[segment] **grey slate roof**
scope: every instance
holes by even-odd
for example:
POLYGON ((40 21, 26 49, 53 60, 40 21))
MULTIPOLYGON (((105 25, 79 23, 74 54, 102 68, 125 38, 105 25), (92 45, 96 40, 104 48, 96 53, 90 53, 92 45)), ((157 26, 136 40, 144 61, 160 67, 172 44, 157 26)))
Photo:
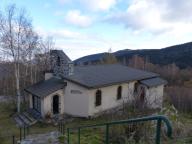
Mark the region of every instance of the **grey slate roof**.
POLYGON ((112 64, 108 65, 100 65, 80 66, 75 66, 74 69, 74 74, 69 76, 63 77, 68 80, 79 84, 88 88, 97 88, 105 86, 126 82, 137 80, 141 80, 159 76, 158 75, 158 74, 153 73, 131 68, 129 67, 118 64, 112 64))
POLYGON ((61 79, 56 78, 53 78, 43 81, 37 83, 25 89, 25 91, 29 92, 30 93, 40 97, 44 97, 60 89, 64 88, 65 85, 66 87, 66 82, 65 82, 61 79))
POLYGON ((141 83, 149 87, 152 87, 160 85, 166 85, 167 83, 167 81, 162 79, 158 77, 154 78, 153 78, 140 81, 140 83, 141 83))

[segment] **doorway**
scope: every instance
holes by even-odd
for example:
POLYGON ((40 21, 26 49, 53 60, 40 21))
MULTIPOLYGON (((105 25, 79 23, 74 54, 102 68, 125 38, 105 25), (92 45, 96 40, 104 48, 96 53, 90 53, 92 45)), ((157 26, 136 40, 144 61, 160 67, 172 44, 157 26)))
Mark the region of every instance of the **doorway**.
POLYGON ((54 96, 53 97, 53 114, 58 114, 59 112, 59 97, 60 96, 56 95, 54 96))

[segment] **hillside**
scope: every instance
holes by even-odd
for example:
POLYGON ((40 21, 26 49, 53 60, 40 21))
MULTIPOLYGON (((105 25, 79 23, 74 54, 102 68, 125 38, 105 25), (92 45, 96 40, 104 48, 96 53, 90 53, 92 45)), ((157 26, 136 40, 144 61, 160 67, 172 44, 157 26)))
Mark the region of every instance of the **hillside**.
MULTIPOLYGON (((191 67, 192 65, 192 42, 188 42, 190 43, 179 44, 181 45, 176 45, 160 49, 151 49, 133 50, 127 49, 114 52, 113 54, 117 57, 118 60, 125 64, 127 64, 129 59, 133 56, 136 55, 140 56, 146 59, 152 63, 154 64, 165 65, 173 63, 175 63, 178 67, 183 68, 191 67)), ((100 61, 103 57, 105 53, 100 53, 96 54, 85 56, 74 61, 76 65, 80 64, 84 64, 93 63, 100 61)))

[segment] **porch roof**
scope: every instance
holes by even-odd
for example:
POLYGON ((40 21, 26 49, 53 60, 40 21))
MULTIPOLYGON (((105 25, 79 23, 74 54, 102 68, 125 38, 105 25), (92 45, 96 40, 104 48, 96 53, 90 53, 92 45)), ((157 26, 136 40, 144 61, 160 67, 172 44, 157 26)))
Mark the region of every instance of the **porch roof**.
POLYGON ((50 78, 50 79, 43 81, 41 81, 25 89, 26 92, 30 93, 39 97, 45 97, 54 92, 65 87, 68 84, 61 79, 57 78, 50 78))
POLYGON ((145 79, 147 80, 141 80, 140 83, 145 85, 149 87, 154 87, 160 85, 166 85, 167 83, 167 81, 158 77, 154 77, 156 78, 145 79))

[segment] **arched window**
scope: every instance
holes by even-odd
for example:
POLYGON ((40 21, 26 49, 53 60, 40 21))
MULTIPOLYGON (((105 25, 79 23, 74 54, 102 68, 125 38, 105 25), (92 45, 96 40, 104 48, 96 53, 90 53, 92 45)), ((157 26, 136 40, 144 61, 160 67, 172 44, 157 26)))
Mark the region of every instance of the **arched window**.
POLYGON ((95 106, 100 106, 101 104, 102 94, 101 90, 97 90, 96 93, 95 106))
POLYGON ((122 97, 122 86, 119 86, 117 89, 117 100, 121 99, 122 97))
POLYGON ((60 66, 60 57, 57 57, 57 66, 60 66))
POLYGON ((137 93, 138 92, 138 88, 139 84, 137 81, 134 85, 134 93, 137 93))
POLYGON ((146 88, 142 87, 141 88, 140 100, 143 104, 145 100, 145 89, 146 88))

